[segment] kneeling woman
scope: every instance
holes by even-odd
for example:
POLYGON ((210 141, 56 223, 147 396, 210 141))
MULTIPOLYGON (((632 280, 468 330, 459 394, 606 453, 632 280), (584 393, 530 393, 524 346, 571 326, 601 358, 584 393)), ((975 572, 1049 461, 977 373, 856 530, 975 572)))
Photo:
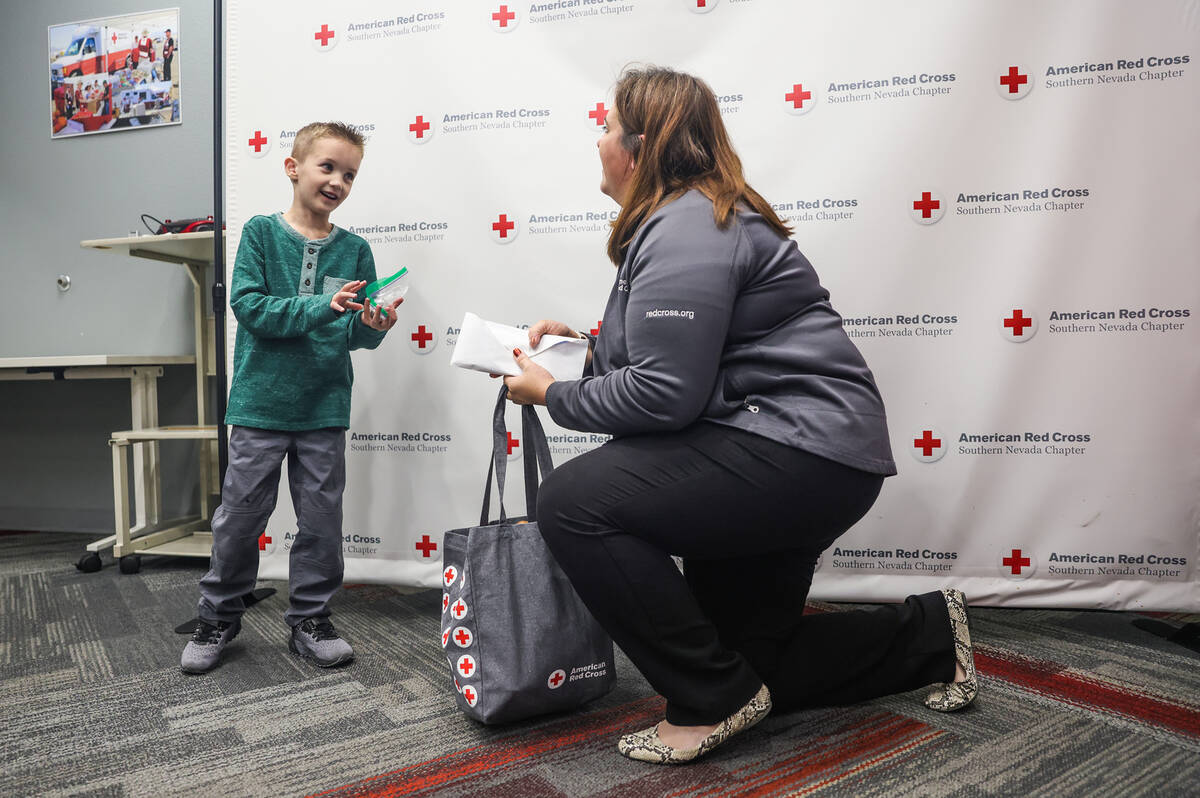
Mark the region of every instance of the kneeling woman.
MULTIPOLYGON (((584 378, 561 382, 517 352, 523 375, 505 378, 513 402, 544 405, 563 428, 612 434, 613 440, 558 467, 542 486, 536 515, 546 542, 593 614, 667 702, 664 722, 621 738, 617 748, 627 757, 662 763, 689 762, 759 721, 771 710, 853 702, 933 684, 925 704, 943 712, 970 704, 977 690, 963 595, 954 589, 909 597, 902 605, 804 617, 803 610, 818 555, 871 508, 885 477, 895 473, 880 394, 862 356, 846 334, 814 270, 766 201, 747 184, 709 87, 693 76, 651 67, 622 74, 599 146, 603 191, 622 205, 607 246, 617 272, 584 378), (684 558, 682 575, 670 555, 684 558)), ((529 330, 532 345, 545 334, 578 335, 561 322, 540 321, 529 330)))

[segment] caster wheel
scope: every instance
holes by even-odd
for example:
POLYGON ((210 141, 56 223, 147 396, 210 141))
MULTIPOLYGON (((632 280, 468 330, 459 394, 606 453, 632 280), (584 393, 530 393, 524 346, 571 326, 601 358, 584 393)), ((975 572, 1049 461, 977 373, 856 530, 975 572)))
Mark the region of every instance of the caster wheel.
POLYGON ((134 574, 140 572, 141 563, 141 559, 140 555, 133 554, 124 556, 118 559, 120 572, 123 574, 134 574))
POLYGON ((78 570, 85 573, 93 573, 101 570, 102 564, 100 556, 94 552, 85 552, 75 564, 78 570))

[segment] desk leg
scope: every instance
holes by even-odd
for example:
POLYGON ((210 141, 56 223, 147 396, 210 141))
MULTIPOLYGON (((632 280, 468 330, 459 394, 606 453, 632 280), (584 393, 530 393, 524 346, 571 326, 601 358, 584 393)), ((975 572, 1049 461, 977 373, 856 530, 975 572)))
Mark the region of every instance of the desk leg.
MULTIPOLYGON (((207 424, 207 404, 208 374, 212 358, 225 356, 224 352, 217 352, 213 342, 210 351, 210 335, 205 321, 204 288, 205 263, 184 261, 184 265, 193 287, 193 324, 195 357, 195 375, 197 411, 197 425, 207 424)), ((203 441, 199 446, 200 480, 200 512, 203 519, 211 519, 210 495, 220 491, 216 483, 220 476, 212 477, 216 471, 212 466, 216 453, 216 442, 203 441)), ((222 423, 224 419, 217 419, 216 423, 222 423)))
POLYGON ((128 466, 125 448, 128 442, 110 441, 113 460, 113 474, 115 529, 115 542, 112 550, 115 557, 123 557, 130 542, 130 513, 128 483, 128 466))
MULTIPOLYGON (((155 441, 134 444, 134 485, 136 505, 136 529, 143 529, 159 523, 161 514, 161 478, 159 464, 159 444, 155 441)), ((134 367, 131 380, 132 414, 132 429, 143 429, 158 426, 157 399, 157 380, 162 374, 162 367, 134 367)))

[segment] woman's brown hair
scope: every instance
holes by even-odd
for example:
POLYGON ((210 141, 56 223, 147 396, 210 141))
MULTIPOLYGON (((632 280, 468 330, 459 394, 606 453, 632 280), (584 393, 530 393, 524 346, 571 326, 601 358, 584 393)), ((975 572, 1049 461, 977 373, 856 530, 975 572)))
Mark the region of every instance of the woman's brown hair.
POLYGON ((713 202, 715 223, 721 228, 728 226, 739 203, 762 215, 783 237, 792 232, 768 204, 745 180, 741 162, 732 146, 713 90, 701 79, 666 68, 649 66, 626 69, 617 80, 613 105, 624 133, 621 145, 634 156, 635 165, 619 216, 613 221, 607 248, 610 259, 619 266, 638 228, 657 209, 691 189, 697 189, 713 202))

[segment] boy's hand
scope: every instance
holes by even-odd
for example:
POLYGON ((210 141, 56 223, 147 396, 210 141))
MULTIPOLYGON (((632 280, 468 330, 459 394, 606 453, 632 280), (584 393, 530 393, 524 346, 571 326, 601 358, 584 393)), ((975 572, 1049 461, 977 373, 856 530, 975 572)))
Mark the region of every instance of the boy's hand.
POLYGON ((356 294, 366 285, 366 281, 360 280, 346 283, 339 291, 335 293, 331 301, 330 305, 332 309, 339 313, 344 313, 347 309, 354 310, 361 310, 363 305, 354 301, 356 294))
POLYGON ((403 302, 403 298, 399 298, 386 306, 377 306, 372 303, 368 302, 360 317, 365 324, 373 329, 385 332, 391 329, 397 321, 396 307, 403 302))

